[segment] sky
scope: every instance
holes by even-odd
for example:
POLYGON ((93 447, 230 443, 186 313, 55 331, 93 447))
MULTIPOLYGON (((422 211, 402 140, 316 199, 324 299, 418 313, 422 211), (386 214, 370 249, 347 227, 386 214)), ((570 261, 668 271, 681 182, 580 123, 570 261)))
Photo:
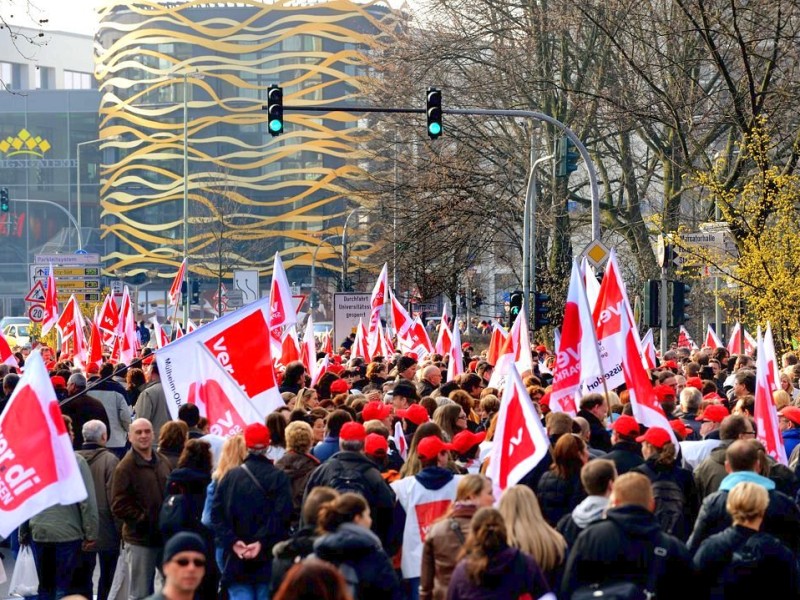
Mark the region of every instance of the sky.
MULTIPOLYGON (((95 9, 103 0, 0 0, 0 13, 11 25, 35 26, 36 20, 43 18, 49 19, 45 29, 93 35, 96 31, 98 24, 98 19, 95 9)), ((390 0, 391 6, 398 6, 402 0, 390 0)))

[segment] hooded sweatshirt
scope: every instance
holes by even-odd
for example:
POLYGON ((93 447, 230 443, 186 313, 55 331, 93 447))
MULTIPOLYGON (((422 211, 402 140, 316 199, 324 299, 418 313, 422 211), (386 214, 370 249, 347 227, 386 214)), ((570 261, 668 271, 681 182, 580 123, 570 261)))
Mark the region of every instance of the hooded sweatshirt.
POLYGON ((427 533, 432 525, 445 514, 456 496, 456 489, 461 476, 455 476, 452 471, 436 466, 424 469, 414 477, 409 477, 393 482, 391 485, 397 497, 397 504, 394 522, 396 529, 402 528, 402 557, 401 568, 404 579, 416 578, 420 577, 423 546, 427 533))
POLYGON ((605 511, 608 505, 608 497, 604 496, 587 496, 572 512, 572 517, 576 525, 581 529, 585 529, 589 524, 602 518, 605 511))

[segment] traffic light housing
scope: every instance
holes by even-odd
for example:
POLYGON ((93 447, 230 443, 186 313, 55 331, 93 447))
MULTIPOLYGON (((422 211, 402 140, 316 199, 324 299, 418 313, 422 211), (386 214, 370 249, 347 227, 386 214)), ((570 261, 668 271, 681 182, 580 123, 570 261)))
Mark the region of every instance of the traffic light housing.
POLYGON ((283 101, 283 92, 280 86, 274 84, 269 86, 267 94, 268 130, 273 137, 281 134, 284 130, 283 101))
POLYGON ((550 317, 549 319, 550 308, 549 304, 551 297, 547 294, 539 292, 534 293, 534 328, 537 329, 546 326, 550 324, 550 317))
POLYGON ((199 304, 200 300, 200 290, 199 281, 195 280, 191 282, 192 291, 191 298, 191 304, 199 304))
POLYGON ((690 318, 687 313, 690 305, 689 294, 691 289, 689 285, 679 281, 669 281, 669 297, 670 302, 669 311, 669 326, 674 327, 682 325, 690 318))
POLYGON ((557 150, 556 177, 567 177, 573 172, 577 170, 577 163, 580 156, 573 142, 568 137, 561 137, 557 143, 557 150))
POLYGON ((10 210, 10 202, 8 188, 4 187, 0 189, 0 212, 4 213, 8 213, 10 210))
POLYGON ((509 326, 513 325, 514 322, 521 311, 523 303, 523 291, 516 290, 511 293, 509 304, 509 326))
POLYGON ((643 324, 647 327, 660 327, 660 280, 649 280, 645 282, 643 292, 643 324))
POLYGON ((440 89, 429 87, 427 91, 426 99, 427 133, 431 139, 436 139, 441 136, 443 131, 442 114, 442 95, 440 89))
POLYGON ((311 309, 316 309, 319 305, 320 297, 319 293, 316 289, 312 289, 309 294, 309 305, 311 309))

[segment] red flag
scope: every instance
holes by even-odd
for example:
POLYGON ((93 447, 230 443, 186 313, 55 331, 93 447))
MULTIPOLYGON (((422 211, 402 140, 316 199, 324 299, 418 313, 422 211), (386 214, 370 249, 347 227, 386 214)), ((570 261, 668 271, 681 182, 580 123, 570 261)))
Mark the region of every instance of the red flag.
POLYGON ((657 358, 655 349, 652 329, 649 329, 642 339, 643 359, 643 365, 645 369, 651 370, 657 368, 657 358))
POLYGON ((356 357, 362 357, 369 362, 370 358, 367 336, 368 337, 366 328, 360 318, 356 333, 356 337, 351 348, 351 358, 356 357))
POLYGON ((329 357, 330 356, 326 355, 315 368, 311 377, 311 387, 315 387, 319 381, 320 378, 327 372, 329 364, 329 357))
POLYGON ((63 339, 68 339, 74 334, 76 320, 80 314, 80 310, 74 295, 71 295, 61 314, 58 319, 56 326, 60 334, 63 339))
POLYGON ((174 336, 176 340, 181 338, 184 334, 183 330, 179 322, 175 322, 177 323, 174 323, 175 336, 174 336))
POLYGON ((330 330, 325 334, 322 351, 326 353, 326 355, 331 355, 334 353, 333 342, 332 338, 333 334, 330 330))
POLYGON ((87 359, 87 364, 89 365, 96 364, 98 367, 102 365, 103 359, 101 333, 95 321, 91 321, 90 326, 91 326, 91 330, 89 346, 89 353, 87 359))
POLYGON ((487 475, 492 480, 496 498, 508 487, 515 485, 539 463, 549 450, 549 440, 540 419, 524 386, 516 368, 513 364, 509 371, 499 411, 487 475))
POLYGON ((550 396, 550 409, 554 412, 565 412, 573 416, 577 415, 577 401, 580 396, 580 386, 583 379, 595 378, 601 375, 599 367, 594 326, 583 286, 583 277, 577 262, 574 262, 565 307, 562 332, 560 337, 555 366, 553 372, 553 385, 550 396))
POLYGON ((0 536, 7 537, 22 523, 51 506, 73 504, 87 498, 87 493, 50 379, 39 351, 35 351, 27 358, 25 370, 0 418, 0 509, 0 536))
POLYGON ((41 336, 47 335, 52 328, 57 323, 59 310, 58 304, 56 283, 52 263, 48 268, 48 273, 45 297, 45 305, 43 313, 42 329, 41 336))
POLYGON ((170 305, 174 307, 178 305, 181 295, 181 288, 184 280, 187 264, 187 260, 185 257, 178 270, 168 293, 168 300, 170 305))
POLYGON ((728 342, 727 349, 730 354, 742 354, 741 333, 741 324, 737 321, 732 329, 730 333, 728 342))
POLYGON ((394 328, 395 332, 398 337, 404 335, 413 324, 413 320, 403 306, 397 299, 390 289, 390 297, 394 328))
POLYGON ((389 291, 388 280, 388 270, 386 262, 379 275, 372 292, 371 299, 371 308, 370 319, 368 325, 368 346, 370 357, 379 353, 381 321, 380 315, 388 296, 389 291))
POLYGON ((449 354, 452 343, 452 333, 446 319, 446 309, 443 313, 440 323, 440 327, 435 346, 435 352, 444 356, 449 354))
POLYGON ((494 366, 498 361, 502 350, 505 345, 508 334, 496 323, 493 329, 487 354, 487 362, 494 366))
POLYGON ((313 329, 313 320, 311 316, 309 316, 307 321, 300 353, 301 355, 301 359, 309 375, 313 380, 316 367, 316 341, 313 329))
POLYGON ((0 333, 0 364, 5 364, 16 367, 18 366, 18 362, 16 358, 12 352, 10 347, 7 341, 4 336, 0 333))
POLYGON ((785 447, 779 430, 777 410, 773 400, 772 389, 769 382, 769 367, 767 363, 767 355, 759 326, 757 337, 756 382, 754 417, 756 422, 757 438, 764 446, 768 454, 774 459, 784 465, 788 464, 785 447))
POLYGON ((450 358, 448 363, 447 376, 447 381, 451 381, 455 379, 456 376, 463 374, 464 370, 463 363, 463 355, 461 345, 460 331, 457 322, 455 322, 453 330, 453 339, 451 345, 449 354, 450 358))
POLYGON ((133 310, 127 285, 123 291, 123 297, 121 303, 119 317, 119 335, 121 339, 119 347, 119 361, 125 364, 130 364, 134 358, 139 344, 136 332, 133 310))
POLYGON ((707 333, 704 344, 704 347, 712 349, 720 348, 724 346, 721 341, 710 324, 709 324, 707 329, 707 333))
POLYGON ((433 353, 433 346, 425 328, 419 317, 416 317, 410 327, 403 336, 398 336, 398 345, 403 353, 411 352, 416 353, 421 360, 429 354, 433 353))
POLYGON ((298 342, 294 325, 286 329, 283 335, 282 342, 282 353, 280 357, 280 363, 285 366, 294 361, 300 360, 301 356, 298 342))
POLYGON ((269 296, 270 302, 269 325, 273 349, 276 355, 281 352, 283 328, 295 324, 297 320, 290 289, 279 253, 276 252, 274 259, 273 272, 269 296))
POLYGON ((691 337, 688 331, 685 326, 681 325, 679 331, 678 346, 688 348, 695 350, 699 348, 691 337))
POLYGON ((766 373, 770 391, 774 391, 779 389, 780 377, 780 371, 778 365, 778 360, 776 355, 770 322, 767 322, 766 329, 763 338, 763 344, 767 369, 766 373))

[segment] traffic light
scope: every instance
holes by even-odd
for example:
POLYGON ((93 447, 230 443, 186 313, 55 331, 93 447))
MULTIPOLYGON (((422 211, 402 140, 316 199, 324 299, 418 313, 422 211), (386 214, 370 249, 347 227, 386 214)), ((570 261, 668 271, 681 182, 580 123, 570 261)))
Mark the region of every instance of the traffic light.
POLYGON ((573 142, 568 137, 561 137, 557 143, 557 150, 556 155, 557 159, 556 168, 556 177, 567 177, 573 172, 577 170, 577 162, 580 156, 573 142))
POLYGON ((509 326, 513 325, 514 321, 520 313, 522 308, 523 302, 523 291, 516 290, 511 293, 509 304, 509 326))
POLYGON ((690 286, 680 281, 670 281, 669 284, 670 289, 669 326, 674 327, 682 325, 690 318, 687 313, 690 302, 689 298, 690 286))
POLYGON ((660 327, 660 280, 649 280, 645 282, 643 292, 643 324, 647 327, 660 327))
POLYGON ((8 213, 10 210, 10 204, 8 188, 4 187, 0 189, 0 212, 4 213, 8 213))
POLYGON ((273 137, 281 134, 284 130, 283 103, 283 92, 280 86, 274 84, 269 86, 267 95, 268 128, 270 133, 273 137))
POLYGON ((550 310, 549 304, 551 297, 545 293, 537 292, 534 295, 534 328, 538 329, 550 324, 549 314, 550 310))
POLYGON ((319 293, 316 289, 311 289, 309 296, 309 305, 312 310, 318 307, 320 298, 319 293))
POLYGON ((436 88, 429 87, 427 91, 426 100, 427 130, 428 134, 431 139, 435 139, 441 136, 443 130, 442 119, 442 98, 441 91, 436 88))
POLYGON ((199 281, 195 280, 191 282, 192 289, 191 300, 191 304, 200 304, 200 290, 199 281))
POLYGON ((471 291, 472 303, 472 307, 476 309, 480 308, 483 304, 483 300, 479 289, 473 288, 471 291))

